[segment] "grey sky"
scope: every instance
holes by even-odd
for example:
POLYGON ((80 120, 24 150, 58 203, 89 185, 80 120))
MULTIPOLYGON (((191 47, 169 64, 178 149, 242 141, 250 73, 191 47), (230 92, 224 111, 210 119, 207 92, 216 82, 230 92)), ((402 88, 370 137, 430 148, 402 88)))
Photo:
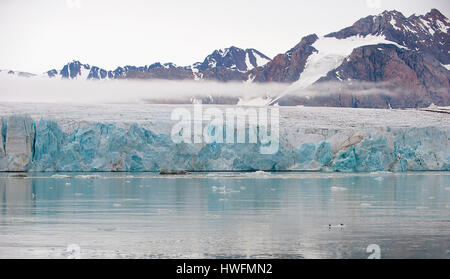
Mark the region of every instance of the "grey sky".
POLYGON ((131 0, 127 1, 111 0, 0 0, 0 69, 12 69, 37 73, 43 72, 52 68, 59 68, 64 64, 74 59, 109 69, 124 65, 144 65, 156 62, 173 62, 179 65, 187 65, 201 60, 215 49, 227 47, 233 45, 243 48, 256 48, 271 57, 292 47, 305 35, 312 33, 322 35, 350 25, 361 17, 394 9, 401 11, 406 16, 413 14, 424 14, 432 8, 437 8, 448 17, 450 13, 449 0, 419 1, 403 0, 350 0, 332 1, 318 0, 310 1, 288 0, 281 1, 257 0, 190 0, 131 0))

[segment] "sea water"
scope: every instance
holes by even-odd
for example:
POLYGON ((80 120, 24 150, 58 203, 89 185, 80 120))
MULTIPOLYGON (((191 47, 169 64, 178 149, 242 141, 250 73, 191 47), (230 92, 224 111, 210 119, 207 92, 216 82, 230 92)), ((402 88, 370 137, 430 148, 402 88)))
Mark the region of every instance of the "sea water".
POLYGON ((450 172, 430 172, 343 174, 333 173, 198 173, 185 175, 163 176, 153 173, 29 173, 25 175, 10 173, 0 173, 0 258, 369 258, 375 251, 378 258, 450 258, 450 172))

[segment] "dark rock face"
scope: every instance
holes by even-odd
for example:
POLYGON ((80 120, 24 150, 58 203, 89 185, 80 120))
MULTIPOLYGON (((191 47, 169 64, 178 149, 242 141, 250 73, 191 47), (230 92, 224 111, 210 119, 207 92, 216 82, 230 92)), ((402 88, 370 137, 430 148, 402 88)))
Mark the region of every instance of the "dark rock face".
POLYGON ((258 65, 258 59, 263 60, 270 61, 270 58, 269 58, 260 52, 254 49, 242 49, 232 46, 229 48, 219 50, 215 50, 212 54, 208 55, 202 63, 198 63, 194 64, 194 68, 195 68, 200 72, 206 71, 206 70, 218 67, 224 67, 233 70, 237 70, 243 72, 245 72, 261 65, 258 65))
POLYGON ((83 76, 84 73, 89 73, 91 66, 87 64, 83 64, 78 61, 73 61, 69 63, 63 66, 63 67, 59 72, 55 69, 46 72, 47 76, 51 78, 56 77, 60 77, 64 79, 74 79, 80 76, 83 76))
POLYGON ((193 65, 193 69, 197 72, 195 74, 197 78, 207 80, 214 80, 226 82, 231 81, 243 81, 248 79, 251 70, 257 67, 265 64, 271 60, 271 59, 255 49, 242 49, 232 46, 232 47, 220 50, 216 50, 212 54, 208 55, 202 63, 198 62, 193 65))
POLYGON ((178 80, 189 80, 194 78, 191 68, 189 67, 179 67, 172 63, 160 64, 161 63, 157 63, 147 66, 138 68, 129 66, 124 69, 122 75, 118 78, 127 79, 155 79, 178 80))
POLYGON ((78 61, 74 61, 71 63, 69 63, 64 66, 60 73, 63 78, 68 78, 72 79, 80 75, 82 75, 82 71, 84 70, 88 71, 90 68, 91 67, 87 64, 82 64, 78 61))
POLYGON ((52 69, 52 70, 46 72, 46 73, 48 76, 48 77, 52 78, 57 76, 58 75, 58 71, 56 69, 52 69))
POLYGON ((381 44, 356 48, 352 53, 339 67, 328 73, 326 77, 321 78, 311 89, 314 98, 296 98, 288 97, 282 102, 294 102, 298 104, 321 106, 368 107, 385 108, 420 107, 428 106, 432 103, 444 105, 450 105, 450 72, 441 66, 440 62, 428 55, 424 55, 420 52, 399 48, 393 45, 381 44), (324 86, 328 83, 332 86, 324 86))
POLYGON ((228 68, 224 66, 220 66, 204 70, 204 71, 200 72, 202 79, 207 80, 216 80, 224 82, 235 81, 243 81, 247 79, 247 74, 238 70, 231 70, 228 68))
MULTIPOLYGON (((433 9, 425 15, 418 16, 414 15, 407 18, 397 11, 386 11, 377 16, 371 16, 361 19, 351 26, 325 36, 343 39, 353 36, 363 36, 372 35, 383 36, 388 40, 396 43, 405 48, 400 48, 394 45, 386 44, 359 47, 355 49, 350 56, 346 58, 342 64, 328 73, 307 90, 308 97, 296 95, 286 96, 279 101, 279 105, 303 105, 326 106, 361 107, 388 108, 423 107, 433 103, 441 105, 450 105, 450 71, 443 67, 450 63, 450 40, 448 31, 450 27, 450 21, 437 10, 433 9)), ((264 67, 269 67, 276 59, 271 62, 264 67)))
POLYGON ((277 55, 272 61, 261 67, 255 69, 249 73, 250 78, 254 78, 254 81, 259 82, 293 82, 298 80, 305 67, 307 59, 314 52, 318 50, 311 46, 318 38, 317 34, 313 34, 303 38, 296 46, 284 54, 277 55))
POLYGON ((386 39, 397 43, 410 49, 422 51, 433 56, 444 64, 450 64, 450 57, 449 53, 450 47, 450 38, 448 32, 450 25, 450 21, 435 8, 425 15, 416 16, 412 15, 407 18, 401 13, 396 11, 386 11, 377 16, 369 16, 359 20, 354 24, 337 32, 326 35, 328 37, 335 37, 341 39, 359 35, 363 36, 370 35, 384 35, 386 39))

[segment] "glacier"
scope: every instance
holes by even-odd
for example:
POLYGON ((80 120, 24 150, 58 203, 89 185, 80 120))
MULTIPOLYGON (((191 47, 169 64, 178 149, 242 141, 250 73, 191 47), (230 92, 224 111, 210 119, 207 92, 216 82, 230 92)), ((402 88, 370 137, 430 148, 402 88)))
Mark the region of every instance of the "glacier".
POLYGON ((280 147, 276 154, 260 154, 260 143, 243 143, 239 144, 213 143, 190 144, 173 142, 170 133, 171 123, 170 114, 175 106, 137 105, 86 105, 42 104, 11 104, 0 104, 0 171, 49 171, 53 172, 102 171, 156 172, 165 169, 196 171, 319 171, 364 172, 389 171, 393 172, 416 171, 450 171, 450 152, 449 145, 450 119, 446 114, 417 110, 394 110, 286 107, 280 108, 280 147))

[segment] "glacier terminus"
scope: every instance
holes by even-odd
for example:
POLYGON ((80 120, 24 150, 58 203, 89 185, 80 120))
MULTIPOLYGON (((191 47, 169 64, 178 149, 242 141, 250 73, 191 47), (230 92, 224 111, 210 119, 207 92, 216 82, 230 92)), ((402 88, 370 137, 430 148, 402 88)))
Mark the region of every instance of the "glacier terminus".
MULTIPOLYGON (((170 117, 172 111, 179 106, 138 104, 84 105, 5 103, 0 105, 1 128, 0 147, 0 171, 62 171, 66 172, 85 171, 124 171, 155 172, 165 169, 197 171, 310 171, 366 172, 385 171, 397 172, 426 170, 450 171, 450 154, 449 143, 450 119, 447 114, 414 109, 402 110, 302 107, 280 107, 279 132, 279 150, 273 154, 260 154, 261 143, 249 143, 233 144, 212 142, 208 143, 174 143, 171 138, 171 129, 175 123, 170 117)), ((187 109, 193 109, 193 105, 182 105, 187 109)))

